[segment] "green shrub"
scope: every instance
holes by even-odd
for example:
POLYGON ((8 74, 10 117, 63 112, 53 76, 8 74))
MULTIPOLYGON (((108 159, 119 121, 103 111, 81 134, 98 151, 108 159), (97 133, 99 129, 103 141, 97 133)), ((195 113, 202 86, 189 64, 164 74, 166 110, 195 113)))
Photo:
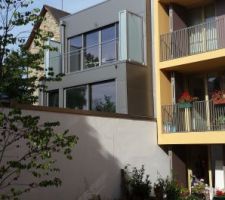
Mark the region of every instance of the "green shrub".
POLYGON ((166 179, 159 178, 155 184, 154 185, 154 190, 156 198, 156 200, 180 200, 182 199, 181 195, 182 193, 181 188, 176 181, 172 179, 172 180, 168 178, 166 179))
POLYGON ((167 179, 166 182, 166 189, 165 193, 166 193, 167 200, 181 200, 181 188, 175 180, 171 180, 167 179))
POLYGON ((201 198, 199 198, 196 196, 192 194, 193 195, 189 195, 189 196, 184 199, 186 200, 201 200, 201 198))
POLYGON ((129 167, 127 165, 123 171, 122 169, 123 188, 123 198, 129 200, 146 200, 150 199, 151 189, 151 183, 149 179, 149 175, 145 175, 145 170, 143 164, 140 170, 135 167, 130 171, 129 172, 129 167))
POLYGON ((165 193, 166 187, 166 180, 165 180, 161 178, 160 177, 154 185, 154 191, 156 198, 156 200, 161 200, 165 199, 166 195, 165 193))

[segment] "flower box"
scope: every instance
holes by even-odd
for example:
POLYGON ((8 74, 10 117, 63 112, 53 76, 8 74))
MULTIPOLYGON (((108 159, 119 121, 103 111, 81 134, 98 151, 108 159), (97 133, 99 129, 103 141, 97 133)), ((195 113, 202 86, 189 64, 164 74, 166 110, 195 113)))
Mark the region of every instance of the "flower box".
POLYGON ((225 104, 225 98, 220 98, 222 99, 213 99, 213 103, 216 105, 225 104))
POLYGON ((225 200, 225 196, 217 196, 219 197, 214 197, 213 200, 225 200))
POLYGON ((225 104, 225 90, 217 90, 219 91, 214 91, 212 95, 212 99, 214 104, 218 105, 221 104, 225 104))
POLYGON ((185 108, 192 108, 192 104, 188 102, 183 102, 185 103, 178 103, 178 108, 184 109, 185 108))

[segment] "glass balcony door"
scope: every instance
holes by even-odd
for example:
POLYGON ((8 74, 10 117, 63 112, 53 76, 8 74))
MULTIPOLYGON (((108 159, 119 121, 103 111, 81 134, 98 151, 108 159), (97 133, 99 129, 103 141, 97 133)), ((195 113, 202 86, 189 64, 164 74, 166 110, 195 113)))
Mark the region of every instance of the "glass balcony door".
POLYGON ((189 26, 191 26, 188 31, 189 31, 189 40, 190 54, 195 54, 207 51, 210 51, 218 48, 217 41, 217 28, 215 14, 215 7, 214 3, 204 7, 191 9, 189 12, 189 26))

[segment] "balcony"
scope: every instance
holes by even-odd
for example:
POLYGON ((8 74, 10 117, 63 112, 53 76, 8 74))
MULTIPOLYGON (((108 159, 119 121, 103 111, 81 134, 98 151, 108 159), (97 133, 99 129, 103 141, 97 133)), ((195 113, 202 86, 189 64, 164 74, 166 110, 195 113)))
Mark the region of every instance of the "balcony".
POLYGON ((179 104, 162 106, 162 111, 163 133, 176 133, 198 132, 221 131, 225 131, 225 104, 218 104, 212 101, 197 101, 190 104, 179 104))
POLYGON ((198 54, 217 50, 225 48, 225 16, 220 16, 222 17, 217 17, 207 22, 176 31, 169 33, 164 34, 160 36, 160 60, 161 62, 184 57, 198 54))
POLYGON ((114 38, 107 41, 106 41, 88 46, 82 46, 80 47, 73 45, 70 46, 70 51, 64 54, 64 57, 65 63, 69 63, 67 65, 67 70, 66 68, 67 73, 70 73, 79 71, 83 71, 87 69, 94 68, 99 66, 111 64, 116 62, 119 60, 118 57, 119 53, 118 50, 119 40, 118 38, 114 38))

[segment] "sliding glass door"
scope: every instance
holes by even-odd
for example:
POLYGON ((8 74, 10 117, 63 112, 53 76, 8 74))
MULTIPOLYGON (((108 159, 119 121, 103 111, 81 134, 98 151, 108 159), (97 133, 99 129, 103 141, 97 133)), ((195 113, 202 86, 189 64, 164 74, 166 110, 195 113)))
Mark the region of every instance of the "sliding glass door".
POLYGON ((190 28, 188 29, 189 33, 189 42, 190 54, 195 54, 212 50, 217 49, 217 30, 215 14, 215 4, 211 4, 204 7, 196 8, 189 10, 189 24, 190 28))

